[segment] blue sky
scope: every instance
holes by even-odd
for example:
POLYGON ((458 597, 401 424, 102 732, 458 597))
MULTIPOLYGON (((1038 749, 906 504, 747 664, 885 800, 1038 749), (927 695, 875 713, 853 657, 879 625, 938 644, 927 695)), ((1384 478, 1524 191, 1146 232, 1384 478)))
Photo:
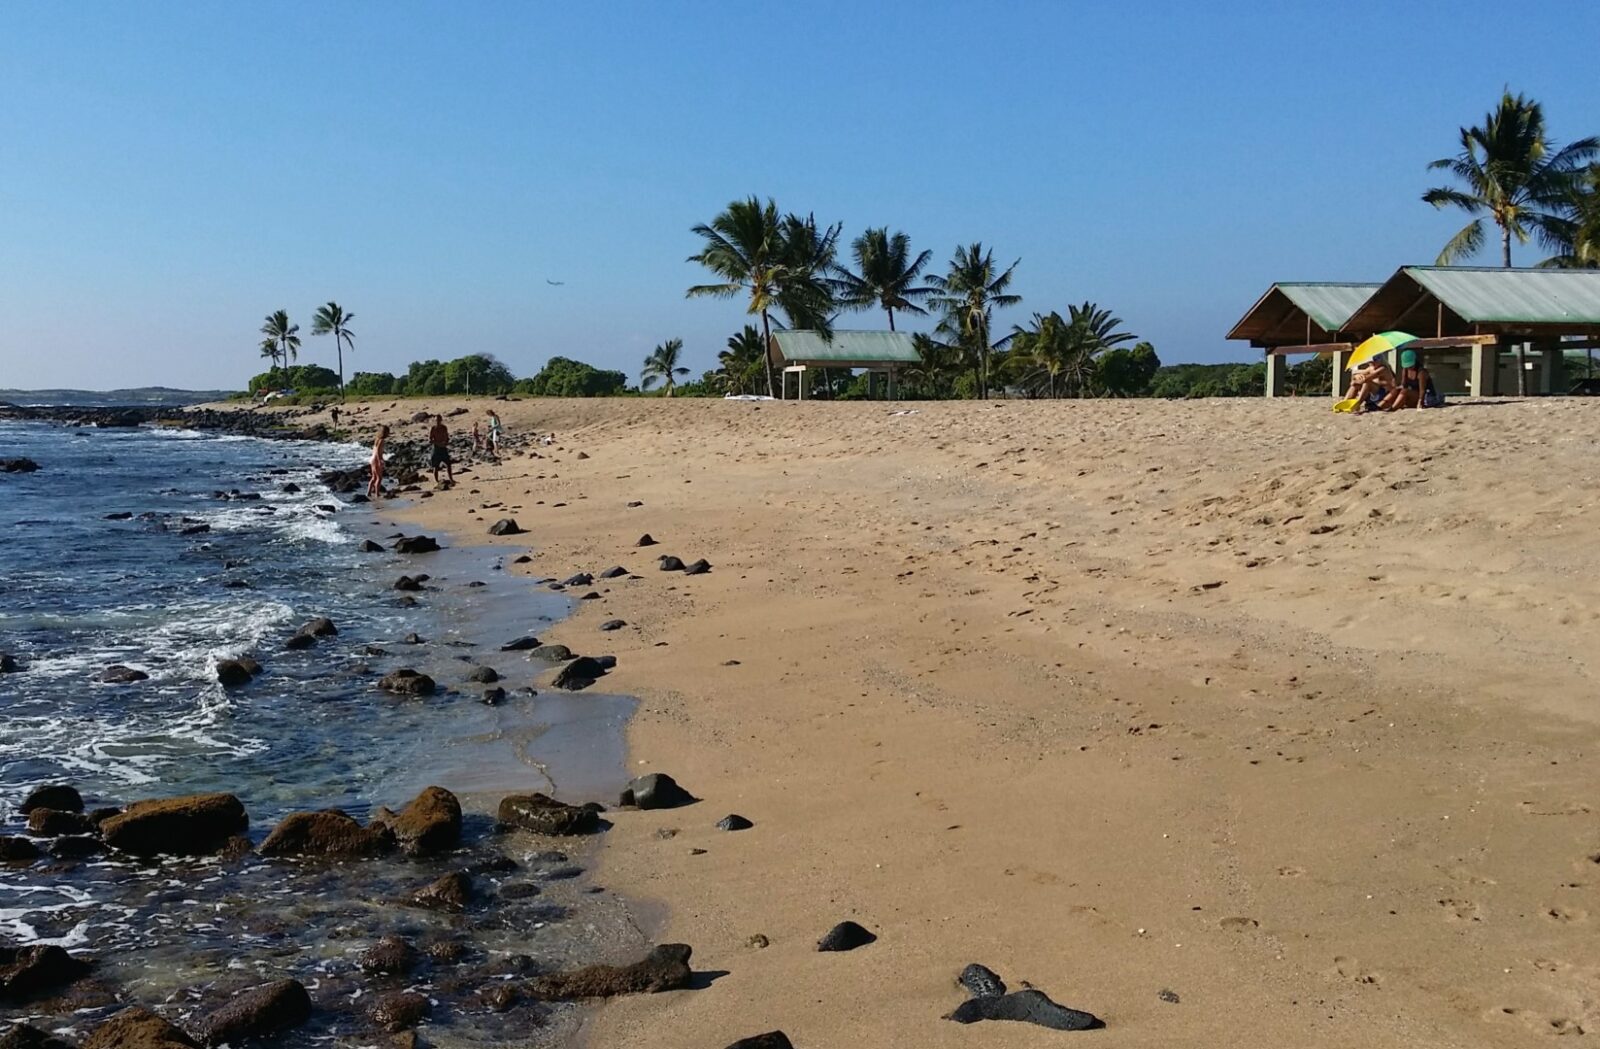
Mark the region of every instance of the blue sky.
MULTIPOLYGON (((1458 125, 1478 122, 1507 84, 1542 100, 1557 140, 1600 132, 1599 5, 1587 0, 1512 6, 1476 2, 1184 3, 629 3, 7 4, 0 20, 0 386, 239 385, 254 371, 262 315, 283 307, 308 330, 311 310, 331 297, 356 314, 355 370, 400 370, 412 359, 491 351, 523 375, 558 353, 629 372, 656 342, 680 336, 698 372, 745 320, 738 303, 684 299, 684 288, 705 278, 683 259, 698 248, 688 228, 752 192, 856 233, 870 224, 904 230, 942 264, 957 243, 980 239, 1018 267, 1023 306, 1003 323, 1089 299, 1111 308, 1167 361, 1237 358, 1223 333, 1273 279, 1381 279, 1402 263, 1429 262, 1462 220, 1420 204, 1428 161, 1453 151, 1458 125)), ((331 341, 307 338, 301 360, 332 363, 331 341)), ((858 314, 846 326, 880 327, 881 314, 858 314)))

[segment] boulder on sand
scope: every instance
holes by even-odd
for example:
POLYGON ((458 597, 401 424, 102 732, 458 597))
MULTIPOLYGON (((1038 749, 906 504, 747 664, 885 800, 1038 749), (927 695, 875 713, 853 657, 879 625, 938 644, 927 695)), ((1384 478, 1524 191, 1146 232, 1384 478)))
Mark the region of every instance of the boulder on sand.
POLYGON ((596 659, 589 657, 579 657, 568 664, 557 674, 552 683, 554 687, 569 690, 580 690, 587 687, 604 674, 606 668, 596 659))
POLYGON ((303 1025, 311 1016, 312 1004, 305 987, 296 979, 282 979, 242 991, 202 1020, 198 1026, 206 1046, 237 1045, 251 1039, 267 1036, 303 1025))
POLYGON ((865 928, 854 921, 844 921, 833 927, 818 943, 817 950, 821 952, 838 952, 849 951, 876 941, 877 937, 865 928))
POLYGON ((557 1000, 605 997, 638 993, 654 993, 685 988, 690 983, 691 973, 688 963, 692 949, 686 944, 663 944, 657 946, 641 961, 625 966, 597 965, 535 978, 529 986, 538 997, 557 1000))
POLYGON ((423 696, 432 695, 436 689, 436 684, 431 677, 409 668, 401 668, 383 677, 378 684, 379 688, 393 694, 413 696, 423 696))
POLYGON ((405 554, 418 554, 438 551, 440 547, 436 540, 427 536, 414 536, 412 537, 402 537, 395 542, 392 547, 395 552, 405 554))
POLYGON ((82 812, 85 807, 80 793, 70 785, 45 785, 32 789, 17 810, 22 814, 27 814, 36 808, 47 808, 62 812, 82 812))
POLYGON ((172 798, 137 801, 99 824, 101 836, 113 848, 139 856, 172 855, 207 855, 220 851, 232 837, 245 831, 249 820, 242 804, 232 793, 209 793, 172 798))
POLYGON ((490 535, 499 536, 519 535, 524 531, 513 518, 503 518, 491 525, 488 531, 490 535))
POLYGON ((501 646, 500 651, 524 651, 537 648, 540 644, 539 639, 531 635, 527 635, 515 639, 501 646))
POLYGON ((375 820, 371 826, 363 828, 357 820, 336 808, 314 812, 295 812, 285 817, 263 841, 258 851, 264 856, 309 856, 339 858, 354 858, 378 856, 394 850, 397 841, 391 829, 375 820))
POLYGON ((632 780, 622 793, 619 804, 625 806, 634 806, 643 810, 672 808, 690 804, 698 800, 679 785, 669 774, 652 773, 632 780))
POLYGON ((664 555, 658 559, 659 563, 659 569, 662 571, 681 571, 685 567, 683 562, 679 558, 669 555, 664 555))
POLYGON ((496 817, 502 827, 512 827, 547 835, 566 836, 594 833, 599 827, 599 805, 572 806, 555 800, 542 793, 531 793, 504 797, 499 804, 496 817))
POLYGON ((738 1040, 727 1047, 727 1049, 794 1049, 792 1042, 782 1031, 773 1031, 738 1040))
POLYGON ((538 645, 529 651, 528 658, 549 662, 564 662, 573 659, 574 655, 567 646, 559 644, 538 645))
POLYGON ((117 1013, 94 1029, 82 1044, 81 1049, 199 1049, 198 1044, 181 1030, 143 1006, 133 1006, 117 1013))
POLYGON ((396 814, 383 809, 373 820, 374 825, 381 823, 390 829, 403 848, 413 856, 430 856, 450 851, 459 844, 462 824, 462 811, 456 795, 441 787, 429 785, 396 814))
POLYGON ((1106 1024, 1093 1014, 1059 1005, 1042 992, 1033 988, 997 996, 972 997, 957 1008, 945 1018, 964 1024, 993 1020, 1031 1023, 1054 1030, 1069 1031, 1089 1030, 1103 1028, 1106 1024))
POLYGON ((89 971, 89 964, 72 956, 59 945, 35 945, 24 947, 0 947, 0 1001, 19 1003, 45 996, 79 979, 89 971))

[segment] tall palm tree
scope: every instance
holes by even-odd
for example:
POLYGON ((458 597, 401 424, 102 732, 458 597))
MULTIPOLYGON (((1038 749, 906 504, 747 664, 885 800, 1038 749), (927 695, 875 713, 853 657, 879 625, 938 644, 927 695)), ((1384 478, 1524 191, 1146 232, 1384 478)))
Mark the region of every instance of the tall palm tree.
MULTIPOLYGON (((754 196, 732 203, 709 224, 696 225, 691 231, 704 240, 703 250, 686 260, 700 264, 722 279, 718 283, 690 286, 687 297, 733 297, 744 293, 749 298, 747 313, 760 316, 763 348, 770 344, 772 310, 783 310, 792 325, 813 326, 827 331, 833 293, 826 277, 839 227, 829 227, 825 234, 817 229, 814 221, 791 215, 781 218, 775 201, 769 198, 765 204, 754 196)), ((762 352, 769 396, 776 396, 776 379, 767 353, 762 352)))
POLYGON ((986 399, 989 391, 989 364, 993 350, 989 338, 992 309, 1012 306, 1021 302, 1020 296, 1008 292, 1019 258, 1001 273, 994 262, 992 249, 985 249, 981 243, 975 242, 969 246, 958 246, 945 276, 931 275, 926 279, 932 290, 931 302, 946 313, 938 329, 954 336, 973 358, 979 396, 986 399))
POLYGON ((924 250, 912 260, 908 236, 901 231, 889 236, 886 226, 867 230, 852 243, 852 251, 856 264, 856 272, 842 267, 836 268, 841 306, 854 309, 881 307, 887 312, 890 331, 895 331, 894 310, 920 315, 927 312, 916 304, 932 293, 932 288, 919 285, 922 272, 932 257, 931 250, 924 250))
POLYGON ((746 325, 742 331, 727 339, 727 349, 718 353, 720 385, 726 393, 741 394, 752 392, 758 382, 766 352, 760 332, 751 325, 746 325))
POLYGON ((1060 396, 1063 378, 1073 372, 1081 372, 1081 366, 1075 359, 1082 349, 1082 341, 1057 311, 1046 315, 1035 313, 1029 326, 1014 326, 1011 344, 1012 353, 1006 362, 1024 383, 1035 387, 1042 385, 1048 397, 1055 398, 1060 396))
POLYGON ((1600 155, 1600 138, 1588 137, 1554 150, 1548 141, 1541 104, 1520 94, 1514 97, 1506 90, 1497 109, 1486 115, 1483 126, 1459 129, 1461 150, 1457 155, 1432 162, 1428 168, 1449 170, 1464 188, 1441 187, 1428 190, 1421 199, 1437 208, 1457 207, 1474 218, 1448 242, 1438 256, 1438 265, 1450 265, 1481 250, 1486 238, 1485 216, 1492 220, 1500 232, 1502 266, 1512 267, 1511 242, 1526 243, 1533 235, 1546 245, 1559 246, 1563 224, 1561 211, 1569 199, 1574 176, 1581 166, 1600 155))
POLYGON ((689 368, 678 365, 683 345, 682 339, 674 338, 656 346, 650 355, 644 359, 640 388, 648 390, 658 382, 662 383, 665 395, 670 397, 676 386, 677 377, 689 374, 689 368))
POLYGON ((286 310, 279 310, 266 316, 265 320, 260 332, 276 344, 278 358, 286 368, 290 361, 296 360, 301 341, 298 335, 299 325, 291 323, 286 310))
POLYGON ((262 339, 260 346, 260 356, 270 359, 270 372, 274 377, 275 382, 275 374, 277 370, 279 346, 277 340, 272 338, 262 339))
POLYGON ((1590 167, 1574 180, 1567 206, 1566 222, 1561 232, 1560 252, 1542 265, 1565 268, 1600 268, 1600 163, 1590 167))
POLYGON ((336 349, 338 356, 338 369, 341 401, 344 401, 344 377, 342 361, 343 350, 347 347, 353 352, 353 335, 348 326, 354 317, 353 313, 348 314, 336 303, 331 301, 318 309, 314 314, 311 335, 324 335, 331 334, 335 337, 336 349))

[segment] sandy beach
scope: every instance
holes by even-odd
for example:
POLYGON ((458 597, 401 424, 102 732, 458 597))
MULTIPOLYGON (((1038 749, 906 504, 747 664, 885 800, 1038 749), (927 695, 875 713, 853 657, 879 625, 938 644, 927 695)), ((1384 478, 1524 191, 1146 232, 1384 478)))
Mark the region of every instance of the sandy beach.
POLYGON ((602 885, 666 909, 658 940, 688 943, 709 987, 614 1001, 597 1009, 592 1046, 703 1049, 780 1028, 799 1046, 1045 1046, 1084 1038, 1104 1046, 1524 1046, 1545 1035, 1600 1033, 1600 836, 1593 757, 1600 735, 1588 641, 1600 608, 1589 545, 1600 523, 1595 452, 1600 406, 1576 400, 1474 404, 1385 418, 1335 417, 1323 401, 763 404, 638 400, 352 404, 359 427, 458 405, 499 408, 511 435, 557 434, 400 513, 427 527, 533 554, 518 570, 540 579, 622 565, 644 578, 610 580, 547 640, 620 659, 597 689, 641 699, 628 735, 634 769, 669 772, 704 801, 678 810, 617 813, 603 853, 602 885), (1070 1035, 1015 1023, 954 1024, 942 1018, 965 998, 954 977, 970 961, 1104 1019, 1106 1031, 1070 1035), (864 924, 879 940, 852 953, 817 953, 816 939, 845 918, 864 924), (657 571, 660 554, 712 562, 700 577, 657 571), (487 524, 513 515, 527 534, 490 540, 487 524), (740 834, 713 829, 730 812, 755 822, 740 834))

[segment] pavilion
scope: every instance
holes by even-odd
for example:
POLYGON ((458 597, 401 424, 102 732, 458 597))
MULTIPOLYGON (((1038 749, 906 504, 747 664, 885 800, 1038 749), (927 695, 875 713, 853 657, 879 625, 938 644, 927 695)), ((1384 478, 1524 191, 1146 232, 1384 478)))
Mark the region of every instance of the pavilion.
POLYGON ((869 393, 872 388, 874 375, 886 375, 888 399, 894 398, 894 377, 896 368, 919 363, 921 359, 909 334, 890 331, 834 331, 829 335, 809 330, 785 330, 771 333, 769 357, 773 365, 782 369, 782 395, 786 397, 789 374, 796 374, 799 399, 805 399, 805 371, 813 367, 832 369, 865 370, 868 374, 869 393))

